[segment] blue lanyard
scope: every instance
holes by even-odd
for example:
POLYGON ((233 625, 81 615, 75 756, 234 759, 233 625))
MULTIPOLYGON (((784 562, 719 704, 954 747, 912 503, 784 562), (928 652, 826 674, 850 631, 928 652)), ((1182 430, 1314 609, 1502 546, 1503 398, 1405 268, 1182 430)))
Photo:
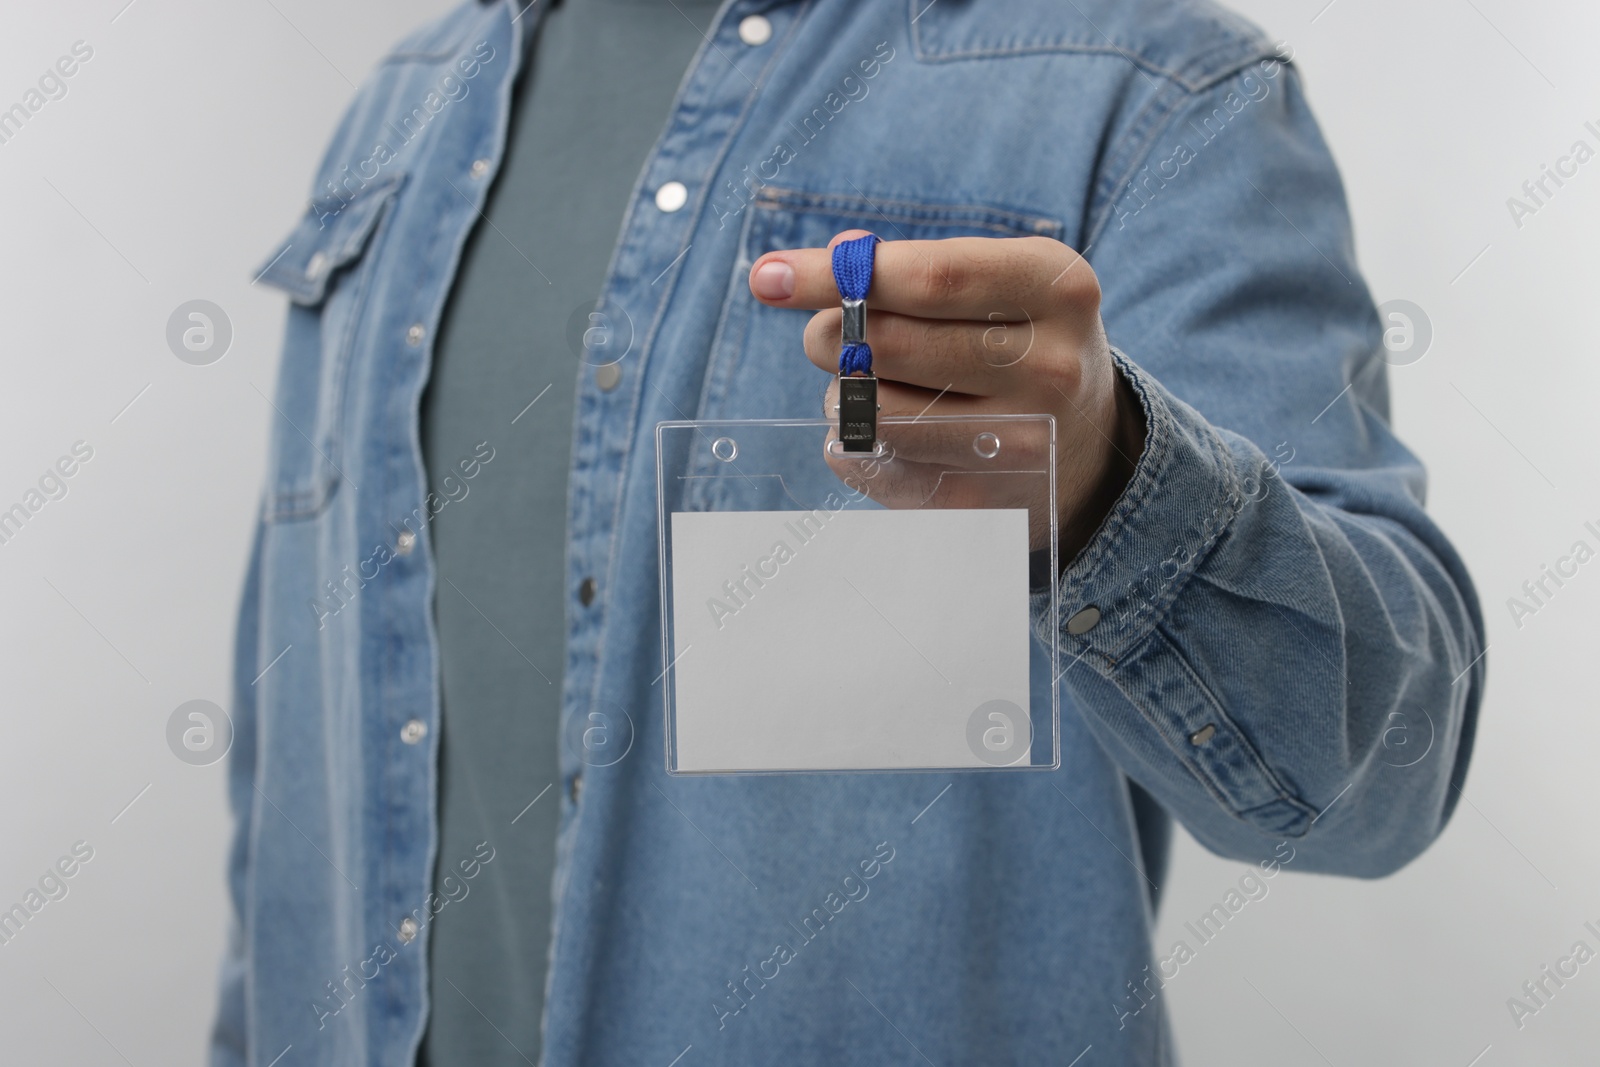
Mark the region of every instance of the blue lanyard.
POLYGON ((845 452, 874 452, 877 448, 877 379, 872 373, 872 352, 865 339, 866 317, 865 299, 871 283, 878 237, 870 234, 864 237, 842 242, 834 247, 832 259, 833 270, 842 303, 841 350, 839 368, 839 440, 845 452))
POLYGON ((876 235, 870 235, 839 243, 833 250, 832 261, 833 271, 844 309, 842 345, 839 368, 839 375, 872 374, 872 353, 865 339, 865 299, 870 286, 875 259, 875 249, 880 240, 876 235))

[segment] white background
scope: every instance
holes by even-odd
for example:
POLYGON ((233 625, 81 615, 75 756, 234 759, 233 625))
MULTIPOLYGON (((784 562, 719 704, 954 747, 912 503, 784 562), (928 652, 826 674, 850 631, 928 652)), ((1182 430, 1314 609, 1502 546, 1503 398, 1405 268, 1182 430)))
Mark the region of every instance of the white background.
MULTIPOLYGON (((0 1027, 8 1062, 191 1064, 201 1062, 225 920, 223 767, 190 768, 167 751, 163 726, 177 704, 199 697, 225 704, 231 621, 264 460, 282 298, 248 283, 252 270, 301 211, 311 168, 356 83, 393 39, 446 6, 439 0, 112 1, 47 5, 8 0, 0 17, 0 108, 12 104, 78 39, 95 55, 0 153, 0 283, 4 370, 0 401, 0 508, 10 506, 79 438, 96 455, 0 554, 0 905, 8 906, 80 838, 97 850, 94 858, 0 955, 0 1027), (194 297, 224 306, 236 330, 231 352, 209 368, 179 363, 163 340, 169 312, 194 297)), ((1442 840, 1415 865, 1379 884, 1284 875, 1164 990, 1189 1064, 1562 1065, 1600 1060, 1600 960, 1590 965, 1519 1032, 1505 1001, 1582 936, 1584 919, 1600 921, 1600 717, 1597 713, 1600 560, 1518 629, 1505 602, 1600 517, 1593 320, 1599 284, 1600 159, 1589 164, 1518 230, 1505 202, 1600 119, 1593 51, 1600 11, 1572 0, 1530 6, 1507 0, 1249 0, 1245 12, 1292 45, 1350 190, 1363 266, 1378 300, 1412 299, 1430 315, 1436 337, 1426 359, 1393 372, 1398 428, 1432 467, 1431 507, 1473 566, 1491 631, 1489 695, 1465 800, 1442 840)), ((1242 871, 1179 841, 1158 944, 1220 900, 1242 871)))

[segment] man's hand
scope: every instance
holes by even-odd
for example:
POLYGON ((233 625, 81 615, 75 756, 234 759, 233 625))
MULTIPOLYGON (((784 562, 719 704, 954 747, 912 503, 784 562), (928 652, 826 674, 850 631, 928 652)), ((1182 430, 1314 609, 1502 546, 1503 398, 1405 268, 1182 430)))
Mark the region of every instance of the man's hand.
MULTIPOLYGON (((1099 312, 1100 288, 1094 272, 1079 254, 1049 237, 957 238, 939 241, 885 241, 877 247, 867 326, 883 416, 931 414, 1052 414, 1057 420, 1057 504, 1062 565, 1071 561, 1089 540, 1127 484, 1145 441, 1140 403, 1113 364, 1099 312)), ((755 297, 774 307, 819 309, 804 331, 805 354, 821 369, 837 374, 841 324, 840 297, 832 274, 831 247, 867 232, 854 229, 835 236, 827 248, 769 252, 753 265, 749 283, 755 297)), ((950 465, 946 456, 914 457, 897 447, 896 463, 950 465)), ((837 383, 827 391, 824 410, 833 416, 837 383)))

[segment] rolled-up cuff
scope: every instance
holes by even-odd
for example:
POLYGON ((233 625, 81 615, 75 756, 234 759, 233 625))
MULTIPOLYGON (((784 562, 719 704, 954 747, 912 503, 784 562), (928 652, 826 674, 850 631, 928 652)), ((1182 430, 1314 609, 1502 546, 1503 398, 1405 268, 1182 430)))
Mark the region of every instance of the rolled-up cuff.
POLYGON ((1139 398, 1146 422, 1145 447, 1125 490, 1081 554, 1065 568, 1058 581, 1059 617, 1048 619, 1048 597, 1039 594, 1035 601, 1035 625, 1057 628, 1062 650, 1069 660, 1088 659, 1101 671, 1111 667, 1156 625, 1242 507, 1247 495, 1234 458, 1206 418, 1172 395, 1121 352, 1113 349, 1114 363, 1139 398))

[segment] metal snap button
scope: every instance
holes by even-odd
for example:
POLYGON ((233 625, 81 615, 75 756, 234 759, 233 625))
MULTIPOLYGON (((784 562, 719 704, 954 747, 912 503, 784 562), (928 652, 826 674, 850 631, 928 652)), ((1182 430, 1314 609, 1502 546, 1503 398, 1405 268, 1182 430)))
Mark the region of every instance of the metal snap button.
POLYGON ((1069 618, 1066 625, 1068 633, 1074 636, 1080 636, 1087 633, 1097 625, 1101 618, 1101 613, 1099 607, 1091 605, 1081 610, 1069 618))

